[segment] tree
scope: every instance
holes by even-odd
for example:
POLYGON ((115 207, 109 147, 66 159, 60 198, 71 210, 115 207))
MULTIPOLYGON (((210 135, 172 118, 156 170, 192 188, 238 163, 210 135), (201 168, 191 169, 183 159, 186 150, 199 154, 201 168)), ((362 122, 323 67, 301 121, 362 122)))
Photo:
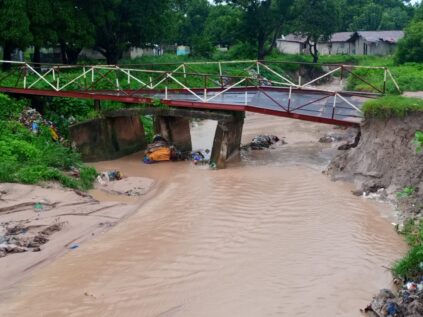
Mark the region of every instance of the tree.
POLYGON ((341 18, 340 31, 365 31, 386 30, 403 29, 409 22, 412 16, 414 9, 410 4, 410 1, 394 0, 338 0, 341 9, 341 18))
MULTIPOLYGON (((287 23, 289 17, 290 7, 294 0, 231 0, 227 2, 233 6, 237 7, 242 11, 241 32, 241 38, 257 46, 257 57, 261 60, 272 51, 276 44, 277 37, 281 35, 282 29, 287 23)), ((219 0, 218 4, 225 1, 219 0)))
POLYGON ((92 2, 89 7, 89 16, 95 27, 95 49, 105 56, 108 64, 117 64, 123 53, 131 47, 149 44, 160 39, 165 30, 167 25, 163 18, 167 15, 162 14, 169 8, 169 0, 163 0, 159 1, 141 0, 97 0, 92 2))
POLYGON ((205 23, 205 28, 204 32, 206 37, 212 41, 213 45, 217 45, 224 46, 228 47, 232 45, 238 40, 239 36, 239 30, 241 25, 242 13, 238 8, 226 5, 219 5, 210 7, 210 12, 207 19, 205 23))
MULTIPOLYGON (((32 36, 29 29, 30 22, 26 12, 26 0, 2 0, 0 3, 0 42, 3 48, 3 60, 11 60, 13 50, 17 48, 22 49, 26 48, 30 43, 32 39, 32 36)), ((3 69, 5 70, 10 68, 10 64, 4 62, 3 69)))
POLYGON ((57 35, 57 40, 61 50, 62 62, 65 64, 76 64, 80 53, 84 47, 91 47, 95 44, 94 35, 95 31, 94 26, 91 22, 88 15, 88 6, 86 1, 80 0, 60 0, 53 3, 55 23, 55 29, 58 30, 57 35))
POLYGON ((26 8, 30 22, 30 31, 33 35, 33 39, 32 43, 34 46, 34 51, 33 62, 37 63, 41 63, 41 54, 40 49, 43 47, 51 47, 51 44, 57 43, 57 33, 58 31, 54 24, 53 4, 54 0, 38 0, 36 1, 27 1, 27 8, 26 8))
POLYGON ((318 58, 318 52, 317 43, 320 41, 328 40, 333 33, 337 30, 339 23, 339 8, 335 0, 297 0, 293 7, 293 12, 296 17, 293 23, 294 28, 296 32, 306 37, 306 41, 310 49, 310 53, 313 57, 313 62, 317 64, 318 58))
POLYGON ((397 63, 414 62, 423 62, 423 5, 420 5, 412 21, 409 25, 405 30, 405 34, 404 38, 399 41, 395 59, 397 63))

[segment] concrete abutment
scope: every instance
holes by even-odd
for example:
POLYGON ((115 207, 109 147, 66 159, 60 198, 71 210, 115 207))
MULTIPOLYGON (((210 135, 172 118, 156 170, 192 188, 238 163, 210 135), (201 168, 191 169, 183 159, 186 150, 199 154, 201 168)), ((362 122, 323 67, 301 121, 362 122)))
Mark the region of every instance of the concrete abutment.
POLYGON ((225 168, 228 161, 240 159, 240 148, 245 113, 207 111, 188 109, 169 109, 145 108, 143 109, 124 109, 106 113, 104 117, 76 124, 70 127, 70 137, 74 146, 81 154, 83 159, 90 162, 115 159, 145 149, 146 145, 144 128, 140 119, 140 115, 154 115, 155 132, 160 134, 179 150, 183 152, 192 151, 192 147, 189 118, 193 118, 214 120, 218 122, 215 134, 211 156, 211 160, 215 163, 217 168, 225 168))

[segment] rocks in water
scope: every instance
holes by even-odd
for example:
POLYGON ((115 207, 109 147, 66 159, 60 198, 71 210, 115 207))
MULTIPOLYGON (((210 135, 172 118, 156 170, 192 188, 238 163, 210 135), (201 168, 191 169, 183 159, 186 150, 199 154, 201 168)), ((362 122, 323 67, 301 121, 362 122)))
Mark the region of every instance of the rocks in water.
POLYGON ((273 135, 257 135, 252 141, 252 142, 244 146, 243 148, 249 148, 253 150, 260 150, 267 149, 274 145, 278 143, 282 144, 286 144, 287 143, 283 140, 279 139, 277 136, 273 135))

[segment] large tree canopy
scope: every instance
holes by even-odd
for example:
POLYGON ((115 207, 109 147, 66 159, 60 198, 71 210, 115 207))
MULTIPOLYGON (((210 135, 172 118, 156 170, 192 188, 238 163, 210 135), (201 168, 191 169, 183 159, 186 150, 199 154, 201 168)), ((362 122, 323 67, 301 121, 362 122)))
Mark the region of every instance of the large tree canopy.
POLYGON ((412 21, 405 31, 405 37, 399 42, 397 51, 396 56, 396 62, 400 63, 411 62, 423 62, 423 4, 421 4, 416 11, 416 13, 412 21))
POLYGON ((310 48, 310 53, 313 57, 315 64, 318 60, 318 55, 317 42, 321 40, 328 40, 333 33, 337 31, 339 23, 339 9, 336 0, 296 0, 296 1, 293 7, 293 11, 295 18, 293 22, 293 26, 294 30, 307 38, 307 42, 310 48))
POLYGON ((158 1, 142 0, 97 0, 89 6, 90 14, 90 19, 93 23, 96 31, 95 38, 95 47, 99 52, 105 56, 108 64, 116 64, 122 56, 125 51, 131 47, 144 45, 157 40, 165 29, 166 22, 164 19, 163 11, 168 10, 169 1, 165 0, 158 1))
POLYGON ((55 22, 54 23, 56 30, 60 30, 57 34, 57 41, 61 48, 62 62, 66 64, 76 64, 79 54, 84 47, 92 47, 95 42, 94 38, 95 30, 93 25, 88 15, 88 6, 87 1, 81 0, 61 0, 59 1, 54 1, 53 5, 55 22))
MULTIPOLYGON (((263 59, 266 55, 270 53, 275 46, 277 38, 281 35, 283 28, 287 23, 289 17, 290 7, 294 0, 231 0, 227 2, 231 5, 240 8, 242 11, 241 32, 242 38, 249 42, 257 46, 257 55, 258 59, 263 59)), ((219 3, 224 1, 215 1, 219 3)))
MULTIPOLYGON (((0 3, 0 42, 3 48, 4 60, 11 60, 11 56, 14 49, 18 48, 23 49, 29 45, 33 39, 30 29, 30 23, 26 9, 26 0, 2 0, 0 3)), ((3 64, 3 68, 8 68, 10 64, 3 64)))

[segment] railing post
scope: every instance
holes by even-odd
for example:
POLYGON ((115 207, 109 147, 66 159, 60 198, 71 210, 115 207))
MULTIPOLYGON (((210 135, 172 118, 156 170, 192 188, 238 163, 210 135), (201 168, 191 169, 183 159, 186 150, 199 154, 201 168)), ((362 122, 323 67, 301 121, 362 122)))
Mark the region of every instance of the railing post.
POLYGON ((336 92, 335 94, 334 92, 334 99, 332 113, 332 117, 330 118, 334 119, 336 106, 337 96, 336 92))
POLYGON ((247 105, 248 103, 248 79, 245 84, 245 91, 244 100, 244 104, 247 105))
POLYGON ((290 110, 291 101, 292 91, 292 86, 290 86, 289 92, 288 103, 288 107, 287 111, 289 114, 290 110))
POLYGON ((204 88, 205 86, 204 91, 204 102, 208 101, 207 100, 207 88, 208 80, 208 76, 206 76, 208 75, 204 76, 204 88))
POLYGON ((27 65, 25 63, 24 72, 24 80, 23 85, 25 90, 27 86, 27 71, 28 73, 27 69, 27 65))
POLYGON ((387 69, 385 66, 384 71, 384 81, 383 90, 383 94, 387 93, 386 92, 386 88, 387 76, 387 69))
POLYGON ((169 78, 168 74, 166 74, 166 78, 165 89, 165 100, 168 100, 168 86, 169 78))
POLYGON ((57 84, 56 89, 59 90, 60 90, 60 66, 58 66, 58 72, 57 81, 56 86, 57 84))

